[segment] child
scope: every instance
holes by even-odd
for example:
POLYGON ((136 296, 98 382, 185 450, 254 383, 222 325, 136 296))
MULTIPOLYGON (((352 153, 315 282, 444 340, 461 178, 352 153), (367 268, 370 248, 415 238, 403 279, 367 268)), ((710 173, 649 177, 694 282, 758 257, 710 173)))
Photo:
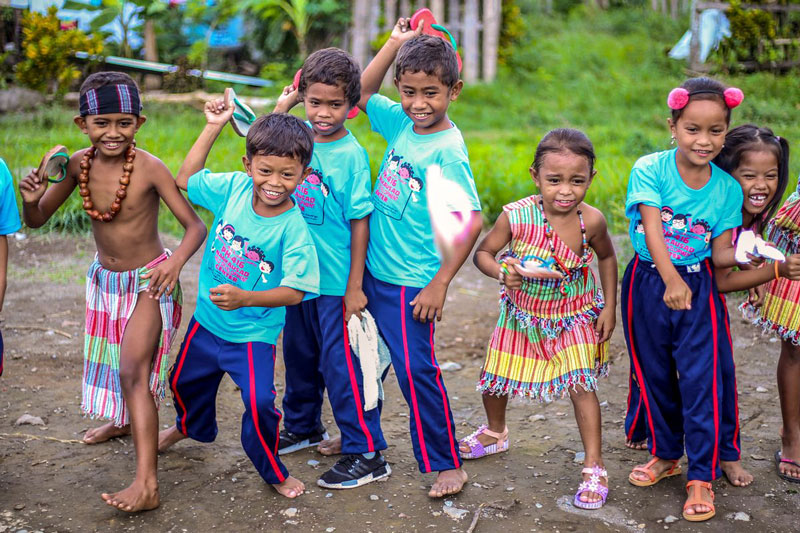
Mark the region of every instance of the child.
POLYGON ((89 76, 79 89, 80 115, 73 120, 93 145, 72 155, 68 163, 65 179, 48 188, 47 177, 32 172, 20 182, 24 220, 29 227, 41 227, 67 199, 78 185, 84 208, 92 219, 92 230, 98 250, 87 276, 87 311, 82 410, 91 417, 111 418, 113 422, 85 434, 84 443, 94 444, 132 431, 136 455, 136 476, 131 487, 113 494, 101 494, 106 503, 124 511, 133 512, 156 508, 160 504, 156 474, 158 421, 157 408, 165 392, 170 347, 179 326, 181 314, 181 294, 178 279, 182 267, 201 244, 206 234, 204 225, 175 185, 170 172, 160 160, 145 151, 136 149, 134 136, 144 123, 137 85, 128 75, 117 72, 101 72, 89 76), (162 199, 185 229, 184 238, 173 254, 165 250, 158 235, 158 210, 162 199), (140 292, 147 292, 148 298, 137 298, 140 292))
MULTIPOLYGON (((462 135, 447 116, 448 104, 459 96, 463 83, 459 78, 456 53, 451 44, 437 37, 421 35, 422 25, 411 32, 409 19, 400 18, 389 39, 363 72, 360 108, 367 113, 373 129, 387 140, 387 148, 372 198, 375 209, 370 220, 370 236, 364 278, 364 291, 368 299, 367 309, 374 316, 379 329, 390 350, 400 387, 410 408, 410 426, 413 449, 421 472, 439 471, 428 496, 438 497, 459 492, 467 478, 458 455, 453 418, 440 370, 434 354, 434 320, 440 320, 448 286, 469 253, 481 229, 480 206, 462 135), (420 194, 417 202, 411 201, 414 192, 403 179, 397 163, 391 171, 387 162, 389 155, 407 164, 403 174, 425 181, 428 166, 439 165, 444 178, 454 183, 467 198, 469 214, 464 234, 456 239, 453 251, 442 262, 435 247, 426 194, 420 194), (394 84, 400 93, 400 104, 377 94, 385 74, 396 57, 394 84)), ((449 211, 459 212, 455 205, 449 211)))
POLYGON ((242 420, 241 440, 245 451, 264 480, 286 497, 295 498, 304 492, 304 484, 289 475, 277 455, 278 429, 281 414, 274 406, 274 379, 275 343, 284 323, 284 307, 317 296, 319 281, 317 256, 305 223, 291 196, 309 172, 313 146, 311 131, 298 118, 284 114, 272 114, 260 117, 250 127, 246 139, 245 172, 213 173, 203 167, 216 139, 233 114, 233 107, 227 90, 225 98, 207 102, 205 106, 206 125, 189 152, 176 178, 177 186, 187 191, 190 200, 210 210, 215 218, 214 226, 224 224, 221 234, 208 239, 201 266, 197 306, 170 377, 177 417, 176 424, 159 434, 159 450, 163 451, 186 437, 202 442, 211 442, 216 438, 215 401, 220 381, 227 372, 240 389, 245 410, 242 420), (240 257, 234 250, 233 239, 225 239, 226 228, 245 238, 247 248, 240 257), (271 263, 273 268, 262 268, 262 263, 271 263))
MULTIPOLYGON (((8 244, 7 235, 17 232, 20 228, 20 220, 13 187, 13 179, 4 160, 0 157, 0 312, 2 310, 7 284, 8 244)), ((4 351, 2 333, 0 333, 0 377, 3 372, 3 355, 4 351)))
POLYGON ((361 93, 360 68, 350 55, 334 47, 313 52, 304 62, 297 89, 287 86, 274 111, 286 112, 301 100, 314 135, 314 152, 311 163, 312 174, 294 193, 316 245, 320 266, 320 297, 288 308, 283 338, 286 373, 286 389, 283 401, 285 430, 280 433, 279 454, 290 453, 321 442, 328 437, 320 418, 325 387, 342 437, 340 441, 326 441, 319 447, 326 453, 345 453, 345 457, 319 478, 318 484, 326 488, 353 488, 389 475, 391 469, 379 451, 387 448, 380 426, 379 409, 363 410, 364 387, 358 359, 351 353, 346 324, 354 313, 360 318, 367 301, 362 288, 364 267, 369 233, 369 215, 372 211, 370 168, 366 152, 344 125, 348 113, 358 102, 361 93))
POLYGON ((573 500, 576 507, 595 510, 605 503, 608 492, 608 481, 601 455, 601 421, 599 404, 595 393, 598 377, 606 376, 608 371, 607 342, 614 328, 617 275, 616 257, 602 212, 582 202, 594 175, 595 154, 591 142, 582 132, 571 129, 557 129, 546 134, 537 147, 530 173, 540 193, 505 206, 495 225, 479 245, 474 257, 475 265, 487 276, 499 279, 501 286, 501 310, 478 385, 489 422, 461 441, 460 451, 463 458, 473 459, 508 450, 508 430, 505 424, 505 411, 509 396, 527 397, 547 401, 570 395, 586 454, 584 477, 573 500), (549 263, 551 259, 559 275, 556 279, 524 277, 513 267, 522 263, 549 263), (592 249, 598 256, 602 291, 598 289, 589 265, 592 261, 592 249), (509 248, 497 263, 497 253, 510 244, 509 248))
POLYGON ((707 78, 693 78, 671 92, 667 102, 673 113, 668 123, 677 148, 645 156, 635 163, 628 186, 626 213, 631 220, 630 235, 636 254, 626 269, 622 287, 622 313, 629 353, 642 398, 649 430, 648 443, 652 461, 635 468, 628 478, 633 485, 648 486, 680 473, 678 463, 685 445, 689 463, 687 493, 683 516, 690 521, 703 521, 715 515, 710 481, 720 476, 720 431, 722 395, 722 367, 732 363, 732 346, 725 327, 726 308, 716 289, 710 255, 716 268, 734 267, 731 231, 741 224, 742 191, 735 181, 711 162, 723 146, 732 108, 741 103, 742 93, 707 78), (687 226, 696 226, 702 219, 710 230, 705 235, 674 228, 675 218, 665 224, 660 213, 666 205, 675 213, 681 213, 687 226), (640 220, 644 226, 644 235, 634 230, 640 220))
MULTIPOLYGON (((800 314, 797 309, 800 298, 800 284, 796 281, 800 272, 800 260, 798 240, 797 192, 790 198, 774 220, 772 219, 789 181, 789 147, 786 139, 775 136, 770 129, 745 124, 730 131, 726 138, 725 146, 717 159, 719 166, 732 174, 743 188, 742 228, 752 230, 760 236, 769 225, 769 236, 787 256, 787 261, 758 269, 719 273, 717 283, 720 292, 746 289, 768 282, 763 308, 758 310, 759 300, 743 304, 745 315, 767 331, 777 332, 781 338, 781 352, 778 364, 778 383, 783 421, 782 439, 784 444, 775 456, 779 476, 788 481, 800 483, 800 408, 798 384, 800 380, 800 332, 800 314), (787 227, 796 229, 786 231, 787 227)), ((753 476, 741 468, 738 458, 738 418, 727 423, 723 418, 722 458, 726 451, 738 459, 730 468, 735 468, 733 485, 748 485, 753 476), (731 450, 726 442, 732 442, 736 450, 731 450)), ((725 402, 736 402, 735 377, 733 390, 726 386, 725 402)), ((726 474, 730 480, 732 476, 726 469, 726 474)))

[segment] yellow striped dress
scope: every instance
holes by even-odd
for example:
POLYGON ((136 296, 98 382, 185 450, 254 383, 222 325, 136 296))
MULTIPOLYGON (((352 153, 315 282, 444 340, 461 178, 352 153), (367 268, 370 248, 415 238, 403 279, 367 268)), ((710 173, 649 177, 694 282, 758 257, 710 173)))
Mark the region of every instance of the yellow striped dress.
MULTIPOLYGON (((548 401, 567 395, 569 390, 579 386, 588 391, 596 390, 598 377, 606 376, 608 371, 607 342, 599 344, 594 324, 604 304, 602 292, 597 284, 593 273, 570 248, 553 233, 553 242, 556 256, 571 274, 565 280, 524 278, 520 290, 501 289, 500 313, 496 328, 489 343, 486 359, 478 385, 478 390, 488 394, 517 396, 548 401)), ((546 235, 546 225, 535 195, 504 206, 504 210, 510 221, 512 238, 506 255, 521 258, 534 255, 546 260, 551 256, 550 243, 546 235)), ((594 257, 590 249, 587 266, 594 257)))
MULTIPOLYGON (((783 278, 769 282, 763 305, 759 311, 748 305, 743 305, 745 316, 751 319, 753 323, 763 328, 764 332, 773 332, 786 341, 800 346, 800 281, 791 281, 783 278)), ((798 190, 791 195, 767 226, 767 238, 771 241, 786 255, 800 253, 800 184, 798 184, 798 190)))

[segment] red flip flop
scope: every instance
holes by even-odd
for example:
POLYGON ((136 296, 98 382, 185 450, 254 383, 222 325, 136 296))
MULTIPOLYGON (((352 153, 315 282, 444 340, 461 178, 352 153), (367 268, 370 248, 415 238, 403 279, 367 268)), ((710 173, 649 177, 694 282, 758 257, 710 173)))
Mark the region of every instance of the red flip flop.
MULTIPOLYGON (((300 77, 303 69, 298 69, 294 77, 292 86, 296 91, 299 85, 300 77)), ((358 116, 360 109, 357 107, 353 107, 349 112, 346 119, 352 119, 358 116)))
POLYGON ((438 24, 432 12, 426 8, 421 8, 414 13, 410 20, 410 26, 413 31, 419 26, 420 22, 424 21, 424 24, 422 33, 444 39, 450 42, 456 51, 458 64, 458 69, 460 73, 462 69, 462 62, 455 39, 444 26, 438 24))

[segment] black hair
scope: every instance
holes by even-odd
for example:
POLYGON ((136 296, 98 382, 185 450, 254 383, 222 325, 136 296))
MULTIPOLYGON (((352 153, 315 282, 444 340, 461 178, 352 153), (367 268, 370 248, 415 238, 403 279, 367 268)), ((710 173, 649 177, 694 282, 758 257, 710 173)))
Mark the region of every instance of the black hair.
POLYGON ((237 234, 232 240, 234 242, 238 242, 242 244, 243 244, 249 239, 237 234))
POLYGON ((304 168, 308 166, 312 158, 314 140, 312 130, 297 117, 286 113, 271 113, 259 117, 251 126, 246 137, 246 155, 249 161, 255 155, 290 157, 297 159, 304 168))
POLYGON ((560 128, 549 131, 541 140, 537 146, 532 166, 534 170, 538 172, 542 165, 545 156, 549 153, 561 153, 568 151, 576 155, 581 156, 586 158, 589 164, 590 175, 593 169, 596 158, 593 145, 588 137, 582 132, 576 129, 568 128, 560 128))
POLYGON ((672 123, 676 123, 686 108, 692 101, 707 100, 711 100, 719 102, 726 109, 726 123, 730 124, 731 110, 726 103, 724 93, 727 87, 719 81, 706 77, 698 77, 687 79, 680 87, 688 90, 689 96, 688 103, 683 108, 671 110, 672 123))
POLYGON ((355 107, 360 99, 361 91, 361 69, 353 57, 343 50, 336 48, 326 48, 314 52, 306 58, 298 84, 299 95, 304 96, 309 86, 315 83, 321 83, 341 87, 350 108, 355 107))
POLYGON ((672 220, 673 220, 673 222, 681 220, 682 221, 685 223, 687 222, 687 218, 686 215, 682 214, 675 214, 672 220))
POLYGON ((450 42, 435 36, 421 34, 405 42, 398 52, 395 63, 395 79, 399 81, 404 72, 423 72, 428 75, 437 77, 449 89, 453 88, 459 80, 458 62, 455 50, 450 42))
POLYGON ((257 256, 259 261, 264 261, 265 257, 263 250, 256 246, 249 246, 247 252, 249 254, 253 254, 257 256))
POLYGON ((226 224, 221 230, 220 233, 222 233, 226 231, 227 230, 231 231, 230 232, 235 234, 235 230, 234 226, 230 224, 226 224))
POLYGON ((664 212, 669 212, 667 213, 673 214, 673 210, 671 207, 667 206, 663 206, 661 210, 662 214, 664 212))
POLYGON ((748 151, 754 151, 769 150, 774 154, 778 163, 778 181, 776 193, 760 214, 753 218, 756 231, 760 234, 766 223, 774 214, 778 207, 789 181, 789 145, 786 139, 775 135, 771 129, 750 124, 745 124, 732 129, 726 134, 725 143, 722 150, 712 162, 730 174, 740 165, 743 154, 748 151))
POLYGON ((132 87, 138 92, 139 88, 134 79, 125 73, 116 71, 105 71, 92 74, 83 81, 79 90, 79 98, 83 98, 86 92, 91 89, 96 89, 110 85, 127 85, 132 87))

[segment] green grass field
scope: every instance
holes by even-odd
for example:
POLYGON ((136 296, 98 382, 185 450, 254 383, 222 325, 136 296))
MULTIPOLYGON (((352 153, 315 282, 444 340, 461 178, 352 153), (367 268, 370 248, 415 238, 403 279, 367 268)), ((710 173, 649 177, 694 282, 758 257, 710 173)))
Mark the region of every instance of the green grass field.
MULTIPOLYGON (((493 221, 504 204, 534 192, 528 172, 537 141, 551 128, 570 126, 584 130, 592 140, 598 156, 598 173, 586 200, 605 212, 614 232, 626 231, 623 207, 629 170, 638 157, 668 147, 666 94, 685 78, 683 63, 667 59, 666 50, 679 39, 688 22, 675 22, 647 11, 621 10, 601 13, 577 13, 565 18, 537 16, 495 83, 467 86, 449 114, 465 135, 476 181, 487 221, 493 221)), ((72 123, 74 110, 56 106, 31 113, 0 115, 0 153, 17 179, 38 163, 43 153, 55 144, 63 144, 73 151, 85 146, 87 140, 72 123)), ((755 74, 717 77, 727 83, 742 88, 746 96, 743 105, 733 112, 733 125, 749 122, 772 127, 777 134, 800 143, 800 86, 795 75, 755 74)), ((174 173, 205 122, 202 113, 192 108, 150 104, 145 110, 148 120, 137 137, 138 145, 160 157, 174 173)), ((222 171, 240 168, 245 143, 229 128, 222 134, 209 159, 209 168, 222 171)), ((385 141, 370 130, 364 114, 347 125, 368 151, 376 174, 385 148, 385 141)), ((84 231, 90 225, 75 195, 51 222, 49 229, 84 231)), ((800 151, 794 150, 791 161, 791 187, 795 186, 800 166, 800 151)), ((180 233, 177 222, 165 211, 161 219, 163 231, 180 233)))

